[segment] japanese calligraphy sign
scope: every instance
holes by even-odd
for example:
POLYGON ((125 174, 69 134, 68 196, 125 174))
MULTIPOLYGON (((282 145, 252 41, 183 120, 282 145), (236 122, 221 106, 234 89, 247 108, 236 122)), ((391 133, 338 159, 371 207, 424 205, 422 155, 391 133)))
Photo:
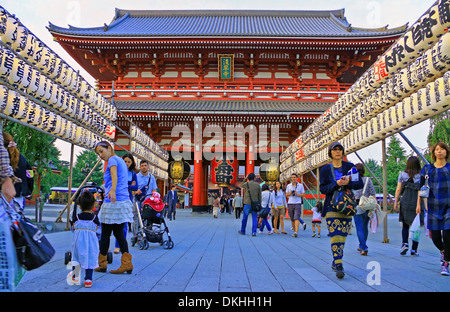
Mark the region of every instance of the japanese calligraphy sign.
POLYGON ((218 57, 218 61, 219 81, 233 81, 234 79, 234 55, 232 54, 219 54, 218 57))

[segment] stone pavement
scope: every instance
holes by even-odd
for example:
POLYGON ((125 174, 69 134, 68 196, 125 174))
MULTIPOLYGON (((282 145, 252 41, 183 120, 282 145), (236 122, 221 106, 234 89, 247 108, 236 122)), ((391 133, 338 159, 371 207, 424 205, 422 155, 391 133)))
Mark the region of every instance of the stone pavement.
MULTIPOLYGON (((87 290, 82 286, 69 286, 65 280, 70 269, 64 265, 64 253, 70 249, 72 233, 67 231, 46 234, 56 250, 55 258, 40 268, 26 273, 16 290, 20 292, 220 292, 423 292, 450 292, 450 277, 440 275, 439 253, 427 236, 423 235, 419 248, 420 256, 400 256, 401 232, 397 214, 388 214, 388 236, 391 243, 383 244, 383 227, 379 226, 377 234, 369 234, 369 253, 365 258, 356 251, 358 245, 355 227, 347 239, 344 255, 345 278, 338 280, 331 268, 330 241, 323 221, 321 238, 312 238, 311 217, 305 216, 307 227, 305 231, 300 230, 298 239, 291 236, 290 223, 287 219, 284 226, 289 234, 257 235, 238 235, 241 221, 228 214, 221 214, 217 220, 209 214, 193 214, 188 210, 178 210, 176 221, 167 221, 175 245, 173 249, 167 250, 157 244, 151 244, 147 251, 130 246, 134 267, 132 274, 114 275, 109 273, 109 269, 116 269, 120 264, 120 255, 114 255, 114 262, 108 265, 108 273, 94 273, 93 287, 87 290)), ((246 228, 249 234, 251 226, 250 219, 246 228)), ((115 243, 112 236, 111 244, 115 243)))

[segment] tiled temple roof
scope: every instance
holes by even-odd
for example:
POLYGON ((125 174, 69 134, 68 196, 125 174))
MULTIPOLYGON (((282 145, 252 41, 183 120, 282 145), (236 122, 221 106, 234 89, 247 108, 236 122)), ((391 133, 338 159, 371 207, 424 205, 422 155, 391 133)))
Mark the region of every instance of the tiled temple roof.
POLYGON ((54 25, 50 22, 48 28, 50 32, 63 35, 86 37, 202 37, 248 37, 309 38, 321 37, 340 38, 383 37, 401 34, 406 30, 407 25, 391 29, 386 27, 370 29, 351 27, 344 15, 345 9, 326 11, 279 11, 257 10, 126 10, 116 9, 114 18, 109 25, 90 28, 80 28, 72 26, 65 28, 54 25))

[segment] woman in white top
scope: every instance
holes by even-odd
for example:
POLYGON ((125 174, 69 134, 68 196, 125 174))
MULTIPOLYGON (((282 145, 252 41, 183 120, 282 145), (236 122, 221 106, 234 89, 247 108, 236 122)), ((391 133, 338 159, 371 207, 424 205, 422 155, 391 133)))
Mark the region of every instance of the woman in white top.
POLYGON ((274 190, 272 194, 274 198, 273 203, 273 207, 271 213, 274 218, 273 220, 274 230, 275 234, 279 234, 278 229, 278 224, 280 225, 281 233, 284 234, 288 234, 284 229, 284 221, 285 211, 287 207, 286 195, 282 187, 282 183, 280 181, 276 181, 274 190))
POLYGON ((270 213, 273 202, 273 195, 269 189, 269 186, 265 183, 262 187, 261 206, 262 208, 259 214, 262 220, 260 228, 259 234, 262 234, 265 225, 267 227, 268 231, 268 235, 274 234, 269 223, 267 219, 269 214, 270 213))

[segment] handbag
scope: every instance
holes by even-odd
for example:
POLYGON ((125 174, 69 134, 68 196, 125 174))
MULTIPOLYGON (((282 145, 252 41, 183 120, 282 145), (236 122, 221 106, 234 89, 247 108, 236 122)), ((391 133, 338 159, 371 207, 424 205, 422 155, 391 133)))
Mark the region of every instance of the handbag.
POLYGON ((55 254, 55 250, 40 229, 25 218, 23 217, 13 223, 12 229, 13 239, 16 249, 17 257, 18 261, 23 268, 28 271, 35 269, 50 261, 55 254))
MULTIPOLYGON (((259 212, 262 208, 261 203, 260 201, 253 201, 251 196, 250 187, 248 187, 248 190, 251 203, 251 210, 255 212, 259 212)), ((248 184, 247 184, 248 186, 250 185, 248 184)))
POLYGON ((425 185, 420 188, 419 195, 422 198, 427 198, 429 197, 429 193, 430 189, 428 181, 429 179, 428 170, 428 166, 426 170, 425 181, 425 185))
POLYGON ((364 195, 366 192, 367 186, 370 178, 367 178, 365 183, 361 198, 360 198, 359 202, 359 206, 362 210, 367 211, 372 211, 376 209, 379 206, 377 202, 376 198, 375 198, 371 196, 368 197, 364 195))
POLYGON ((259 217, 263 218, 267 218, 270 212, 271 208, 269 206, 270 201, 270 197, 271 193, 269 193, 269 198, 267 206, 259 211, 258 216, 259 214, 259 217))
POLYGON ((136 196, 136 200, 140 202, 142 202, 145 198, 147 194, 149 186, 149 184, 151 180, 151 176, 149 176, 149 178, 148 182, 146 186, 142 187, 141 192, 141 194, 137 195, 136 196))
MULTIPOLYGON (((331 201, 331 206, 338 212, 344 215, 348 216, 352 216, 356 214, 356 210, 357 204, 352 190, 345 186, 339 186, 333 193, 331 201)), ((334 181, 336 180, 333 168, 331 166, 331 170, 333 177, 334 181)))

